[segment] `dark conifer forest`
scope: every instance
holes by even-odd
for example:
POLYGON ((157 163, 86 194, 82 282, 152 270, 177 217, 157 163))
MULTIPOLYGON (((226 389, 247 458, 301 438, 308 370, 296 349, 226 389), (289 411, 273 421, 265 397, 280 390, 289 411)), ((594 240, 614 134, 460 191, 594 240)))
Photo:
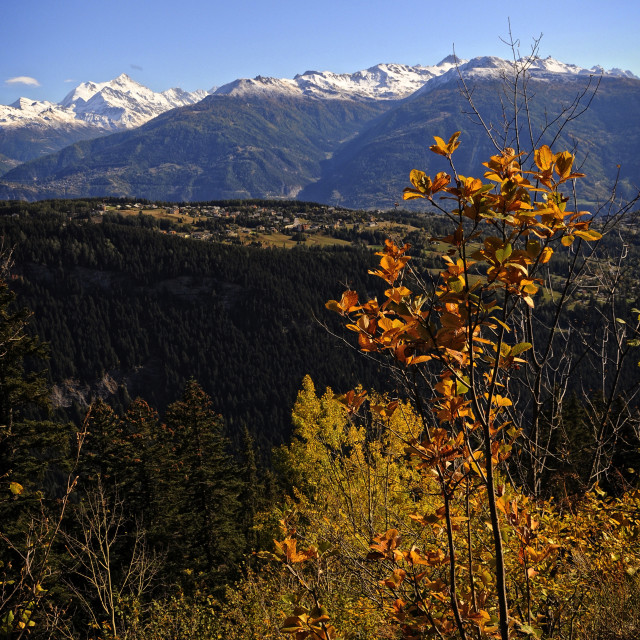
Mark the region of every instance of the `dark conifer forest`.
MULTIPOLYGON (((347 249, 311 250, 302 248, 289 251, 197 242, 159 234, 156 230, 105 218, 100 224, 69 222, 62 215, 2 218, 0 223, 6 246, 13 247, 12 285, 22 303, 34 313, 30 329, 49 344, 50 356, 47 362, 49 380, 60 392, 59 406, 77 421, 85 407, 78 405, 78 393, 89 384, 84 401, 101 392, 109 394, 109 402, 120 410, 139 395, 162 412, 177 398, 188 379, 198 380, 224 418, 230 435, 237 443, 244 428, 252 434, 264 454, 289 437, 290 409, 304 374, 310 373, 319 383, 345 386, 375 381, 364 362, 339 344, 323 325, 333 319, 323 306, 337 286, 372 263, 371 252, 347 249)), ((361 279, 352 286, 372 286, 361 279)))

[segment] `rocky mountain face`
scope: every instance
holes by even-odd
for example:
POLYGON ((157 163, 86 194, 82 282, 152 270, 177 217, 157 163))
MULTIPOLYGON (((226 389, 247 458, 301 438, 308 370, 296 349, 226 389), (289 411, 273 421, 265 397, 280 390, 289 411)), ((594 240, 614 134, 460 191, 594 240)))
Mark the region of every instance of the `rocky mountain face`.
MULTIPOLYGON (((499 145, 514 146, 513 122, 506 121, 502 106, 510 102, 509 88, 517 78, 536 136, 528 141, 529 128, 520 131, 524 147, 554 142, 554 148, 575 149, 589 179, 583 195, 591 203, 602 198, 621 164, 619 192, 630 195, 640 182, 640 163, 635 155, 640 135, 640 79, 623 70, 584 69, 548 58, 523 65, 488 56, 460 62, 451 56, 433 66, 378 65, 352 74, 308 71, 291 79, 259 78, 238 80, 211 91, 188 94, 177 89, 156 94, 123 75, 109 83, 80 85, 58 105, 23 103, 7 108, 31 113, 32 139, 49 148, 71 142, 74 135, 87 138, 91 127, 100 127, 103 137, 76 143, 43 158, 15 167, 3 176, 0 191, 1 198, 28 198, 127 195, 160 200, 195 200, 261 197, 296 197, 352 207, 389 207, 400 198, 411 168, 442 170, 428 150, 433 135, 447 136, 461 129, 463 145, 457 155, 460 173, 478 172, 478 164, 495 150, 460 91, 463 84, 472 93, 474 104, 499 145), (46 121, 58 137, 46 133, 46 121)), ((10 115, 0 111, 0 152, 15 164, 29 159, 8 136, 10 115)))

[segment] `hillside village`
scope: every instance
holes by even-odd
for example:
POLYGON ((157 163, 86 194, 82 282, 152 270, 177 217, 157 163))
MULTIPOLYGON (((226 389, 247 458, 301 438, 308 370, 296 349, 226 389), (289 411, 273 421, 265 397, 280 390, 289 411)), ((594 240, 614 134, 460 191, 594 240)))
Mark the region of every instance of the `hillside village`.
MULTIPOLYGON (((309 245, 346 245, 363 241, 369 244, 379 244, 408 212, 386 211, 357 211, 312 203, 265 201, 240 201, 213 203, 170 204, 134 201, 120 202, 99 200, 90 202, 91 207, 62 212, 75 219, 86 219, 98 224, 107 216, 121 216, 125 218, 141 216, 146 226, 153 226, 158 232, 197 240, 284 247, 305 243, 309 245)), ((401 229, 407 231, 406 220, 401 229)))

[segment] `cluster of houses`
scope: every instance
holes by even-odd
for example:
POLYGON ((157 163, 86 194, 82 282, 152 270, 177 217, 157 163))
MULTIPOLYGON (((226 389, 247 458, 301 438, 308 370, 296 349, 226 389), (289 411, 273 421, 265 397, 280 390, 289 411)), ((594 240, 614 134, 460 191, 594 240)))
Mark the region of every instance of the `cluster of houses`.
POLYGON ((325 233, 330 230, 344 228, 356 222, 365 226, 376 226, 377 222, 371 213, 337 210, 333 207, 319 206, 311 211, 292 212, 290 206, 280 210, 276 207, 267 207, 249 203, 233 207, 209 204, 199 205, 162 205, 133 202, 114 204, 101 203, 93 213, 94 217, 113 212, 119 212, 125 215, 137 212, 149 214, 179 223, 186 223, 184 229, 179 228, 177 224, 165 229, 158 229, 164 233, 201 240, 228 238, 250 238, 259 234, 274 234, 278 233, 292 235, 298 233, 306 234, 325 233))

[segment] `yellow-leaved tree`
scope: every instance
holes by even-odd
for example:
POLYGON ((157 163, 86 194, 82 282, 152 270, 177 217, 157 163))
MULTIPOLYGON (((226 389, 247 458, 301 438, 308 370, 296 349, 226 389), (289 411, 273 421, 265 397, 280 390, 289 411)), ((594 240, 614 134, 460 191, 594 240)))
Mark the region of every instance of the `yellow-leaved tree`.
MULTIPOLYGON (((541 380, 558 363, 550 354, 552 337, 533 330, 537 299, 549 278, 548 268, 556 250, 577 253, 576 246, 596 245, 602 236, 589 214, 569 204, 574 181, 580 177, 571 152, 553 152, 546 144, 533 151, 533 166, 526 171, 519 162, 523 155, 508 147, 486 160, 482 179, 458 174, 453 158, 461 134, 457 131, 446 141, 436 136, 432 149, 448 166, 434 178, 414 169, 404 199, 426 198, 453 222, 450 235, 435 239, 443 264, 435 274, 408 255, 410 247, 387 240, 376 269, 369 272, 387 285, 382 299, 364 299, 350 289, 325 306, 343 317, 363 353, 385 359, 402 385, 405 402, 369 397, 361 388, 337 397, 318 398, 308 379, 293 413, 298 439, 286 452, 298 492, 282 522, 285 537, 276 541, 276 555, 300 589, 281 630, 299 640, 350 637, 456 638, 589 637, 593 624, 589 612, 598 603, 595 575, 615 593, 623 593, 640 565, 640 492, 628 492, 616 500, 597 493, 602 451, 594 448, 588 480, 595 489, 567 508, 540 491, 549 465, 549 432, 542 429, 546 416, 541 380), (367 611, 366 624, 357 615, 367 611)), ((551 336, 560 324, 551 322, 551 336)))

